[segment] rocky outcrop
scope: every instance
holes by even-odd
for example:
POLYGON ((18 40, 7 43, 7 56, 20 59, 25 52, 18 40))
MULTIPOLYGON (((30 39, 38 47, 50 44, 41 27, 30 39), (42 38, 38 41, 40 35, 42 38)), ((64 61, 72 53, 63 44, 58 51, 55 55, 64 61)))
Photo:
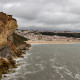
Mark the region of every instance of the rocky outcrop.
POLYGON ((0 47, 0 57, 8 58, 12 55, 10 50, 10 46, 7 44, 0 47))
POLYGON ((21 51, 24 49, 28 49, 30 46, 30 45, 25 43, 24 41, 28 40, 27 39, 23 37, 18 35, 15 33, 14 34, 14 30, 16 30, 18 26, 17 27, 17 22, 14 18, 13 19, 11 15, 6 15, 5 13, 1 12, 0 13, 0 78, 2 73, 7 73, 10 68, 15 67, 16 67, 16 64, 14 60, 15 57, 24 57, 21 55, 25 53, 21 51))
POLYGON ((13 16, 6 15, 6 14, 1 12, 0 15, 0 45, 3 45, 7 43, 7 38, 18 26, 17 25, 17 21, 16 20, 11 17, 13 16))
POLYGON ((22 53, 23 54, 25 53, 21 51, 23 50, 26 50, 31 46, 23 41, 27 41, 27 39, 21 36, 16 34, 17 33, 12 33, 8 38, 8 45, 9 45, 11 50, 10 50, 13 56, 16 57, 22 57, 22 53))

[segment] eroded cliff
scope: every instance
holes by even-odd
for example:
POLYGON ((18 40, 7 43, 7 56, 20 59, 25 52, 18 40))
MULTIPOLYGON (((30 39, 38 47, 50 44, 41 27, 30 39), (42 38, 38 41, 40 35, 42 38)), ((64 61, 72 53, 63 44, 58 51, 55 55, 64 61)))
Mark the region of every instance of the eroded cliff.
POLYGON ((17 27, 17 22, 14 18, 13 19, 11 15, 7 15, 4 13, 0 12, 0 46, 6 44, 7 42, 7 38, 16 28, 17 30, 18 25, 17 27))
POLYGON ((15 67, 16 67, 16 64, 14 58, 17 57, 22 57, 22 53, 23 54, 25 53, 21 51, 24 49, 28 49, 30 46, 30 45, 25 43, 24 41, 28 40, 27 39, 23 37, 18 35, 15 33, 14 34, 14 30, 16 30, 18 26, 17 27, 17 22, 14 18, 13 19, 11 15, 6 15, 5 13, 1 12, 0 13, 0 78, 2 73, 7 73, 10 68, 15 67))

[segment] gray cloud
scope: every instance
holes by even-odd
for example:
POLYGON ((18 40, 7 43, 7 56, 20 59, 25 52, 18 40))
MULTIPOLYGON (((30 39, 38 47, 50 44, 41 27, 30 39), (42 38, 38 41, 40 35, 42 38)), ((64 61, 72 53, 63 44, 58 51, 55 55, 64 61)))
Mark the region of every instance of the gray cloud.
POLYGON ((16 18, 18 22, 19 28, 28 27, 32 28, 31 26, 35 26, 34 27, 34 28, 55 30, 80 30, 80 0, 75 1, 77 0, 0 0, 0 11, 2 11, 6 13, 11 14, 16 18))

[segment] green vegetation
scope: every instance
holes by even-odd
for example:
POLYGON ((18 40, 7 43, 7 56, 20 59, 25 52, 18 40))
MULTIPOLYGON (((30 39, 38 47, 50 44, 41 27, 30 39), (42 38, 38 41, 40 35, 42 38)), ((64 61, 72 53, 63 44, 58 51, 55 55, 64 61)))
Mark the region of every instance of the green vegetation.
POLYGON ((76 38, 80 38, 80 33, 60 33, 48 32, 39 32, 43 35, 49 35, 51 36, 55 35, 60 36, 71 37, 76 38))

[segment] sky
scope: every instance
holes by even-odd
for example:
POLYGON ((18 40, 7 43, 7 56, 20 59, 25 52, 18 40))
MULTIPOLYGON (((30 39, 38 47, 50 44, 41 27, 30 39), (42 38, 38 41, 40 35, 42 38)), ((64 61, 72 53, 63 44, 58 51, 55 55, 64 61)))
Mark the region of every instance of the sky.
POLYGON ((28 28, 35 29, 51 30, 58 30, 73 31, 80 31, 80 0, 0 0, 0 12, 3 12, 8 14, 13 15, 13 17, 17 19, 17 24, 18 22, 19 29, 30 29, 28 28))

